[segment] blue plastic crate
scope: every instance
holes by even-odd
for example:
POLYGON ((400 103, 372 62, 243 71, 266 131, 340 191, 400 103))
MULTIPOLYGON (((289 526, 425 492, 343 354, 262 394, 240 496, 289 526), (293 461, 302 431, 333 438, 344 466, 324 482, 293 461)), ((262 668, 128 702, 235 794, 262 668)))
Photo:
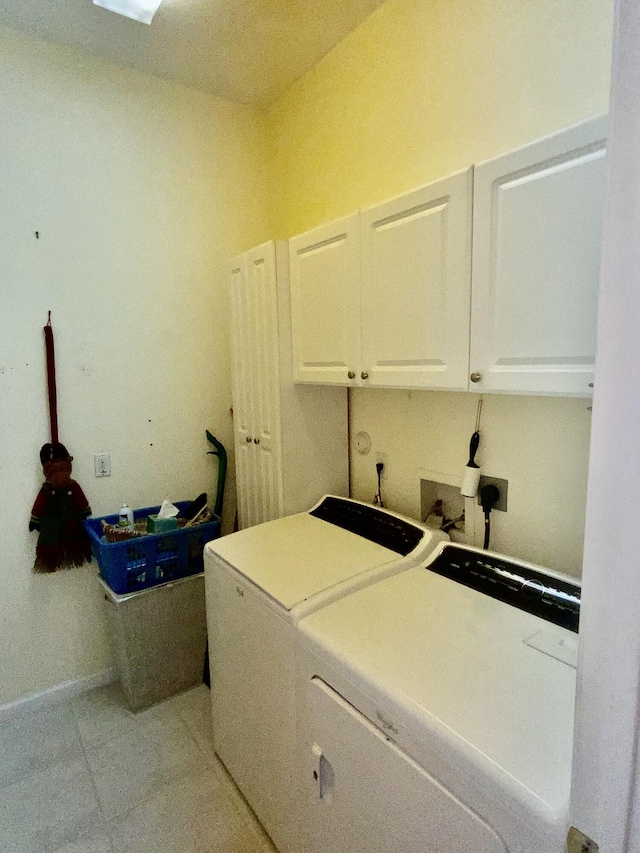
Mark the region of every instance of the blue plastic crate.
MULTIPOLYGON (((160 534, 151 534, 115 543, 109 543, 103 537, 102 520, 111 525, 117 525, 118 514, 86 519, 85 526, 90 538, 92 553, 98 563, 101 576, 116 594, 126 594, 201 572, 203 568, 203 549, 206 542, 220 537, 220 520, 216 515, 208 522, 160 534)), ((134 510, 134 520, 138 521, 158 512, 160 507, 156 506, 134 510)), ((190 505, 189 500, 173 504, 182 512, 190 505)))

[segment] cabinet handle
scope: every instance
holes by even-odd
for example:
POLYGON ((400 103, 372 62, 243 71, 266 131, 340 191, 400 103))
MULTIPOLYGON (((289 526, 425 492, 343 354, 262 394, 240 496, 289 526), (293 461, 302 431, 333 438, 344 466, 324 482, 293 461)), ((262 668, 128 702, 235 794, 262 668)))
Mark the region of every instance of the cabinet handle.
POLYGON ((252 439, 251 437, 247 436, 245 440, 246 440, 247 443, 251 443, 252 439))
POLYGON ((355 378, 355 372, 353 371, 348 371, 348 378, 351 380, 355 378))
POLYGON ((365 380, 369 378, 369 376, 368 372, 364 371, 362 372, 361 373, 361 379, 365 380))
POLYGON ((258 444, 260 443, 260 439, 258 438, 254 438, 253 441, 253 443, 257 445, 258 444))
POLYGON ((481 378, 481 374, 477 372, 474 372, 470 374, 470 380, 474 383, 476 383, 480 381, 482 377, 481 378))

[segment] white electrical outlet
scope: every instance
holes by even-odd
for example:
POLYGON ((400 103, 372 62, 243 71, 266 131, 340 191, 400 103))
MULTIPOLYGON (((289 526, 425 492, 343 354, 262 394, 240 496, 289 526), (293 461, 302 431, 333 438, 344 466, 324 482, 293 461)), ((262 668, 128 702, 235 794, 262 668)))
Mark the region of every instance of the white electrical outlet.
POLYGON ((94 461, 95 477, 106 477, 111 476, 111 463, 110 454, 106 453, 94 455, 94 461))
POLYGON ((388 455, 385 453, 376 453, 376 463, 383 463, 383 468, 381 474, 381 479, 387 479, 388 475, 388 455))

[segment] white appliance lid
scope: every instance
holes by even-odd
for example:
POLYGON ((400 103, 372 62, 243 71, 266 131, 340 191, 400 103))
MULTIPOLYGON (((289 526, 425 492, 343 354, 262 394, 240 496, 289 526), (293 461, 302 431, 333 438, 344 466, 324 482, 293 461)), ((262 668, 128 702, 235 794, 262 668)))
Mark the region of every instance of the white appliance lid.
POLYGON ((205 554, 217 555, 288 610, 320 592, 374 568, 402 559, 399 554, 368 539, 306 513, 300 513, 255 526, 210 542, 205 547, 205 554))
POLYGON ((420 567, 413 568, 358 591, 303 619, 298 626, 310 646, 347 673, 346 677, 377 701, 396 704, 409 716, 418 738, 436 733, 485 772, 500 779, 501 786, 529 802, 538 801, 541 812, 562 813, 569 797, 576 671, 572 666, 526 642, 541 631, 554 633, 563 644, 577 644, 576 634, 420 567))

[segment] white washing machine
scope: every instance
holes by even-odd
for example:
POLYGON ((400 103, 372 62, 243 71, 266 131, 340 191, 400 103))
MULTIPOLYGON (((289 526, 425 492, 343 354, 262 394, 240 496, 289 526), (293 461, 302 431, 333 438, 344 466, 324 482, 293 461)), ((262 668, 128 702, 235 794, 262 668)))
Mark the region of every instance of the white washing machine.
POLYGON ((420 564, 446 536, 389 512, 345 498, 326 496, 312 510, 253 527, 208 543, 205 548, 205 571, 215 749, 281 853, 300 851, 294 829, 297 791, 293 784, 295 731, 295 650, 297 642, 296 623, 304 616, 368 584, 420 564))
POLYGON ((574 580, 500 555, 453 544, 440 545, 426 567, 414 568, 359 591, 303 619, 298 625, 300 702, 296 783, 301 789, 299 852, 314 853, 560 853, 566 849, 571 768, 580 589, 574 580))

